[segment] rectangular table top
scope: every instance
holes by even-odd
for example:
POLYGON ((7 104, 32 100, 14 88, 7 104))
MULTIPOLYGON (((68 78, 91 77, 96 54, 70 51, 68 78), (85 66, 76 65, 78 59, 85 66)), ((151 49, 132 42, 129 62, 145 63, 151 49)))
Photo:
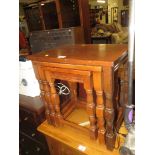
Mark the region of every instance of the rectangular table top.
POLYGON ((33 55, 28 56, 27 58, 33 61, 45 62, 60 63, 72 64, 89 65, 102 65, 107 64, 111 65, 114 64, 123 58, 127 56, 128 46, 127 44, 77 44, 73 45, 69 45, 61 46, 57 48, 50 50, 40 52, 33 55))
MULTIPOLYGON (((102 145, 97 142, 99 141, 96 141, 90 140, 90 138, 82 134, 82 133, 79 129, 78 131, 73 128, 68 127, 64 125, 63 128, 56 128, 51 125, 48 124, 47 121, 45 121, 38 127, 38 131, 44 134, 44 135, 54 139, 60 142, 61 143, 68 145, 70 147, 76 149, 74 150, 79 150, 78 147, 80 145, 86 147, 86 150, 82 152, 85 155, 119 155, 119 149, 115 149, 114 151, 110 151, 106 149, 105 145, 102 145)), ((122 144, 122 138, 121 140, 121 146, 122 144)))

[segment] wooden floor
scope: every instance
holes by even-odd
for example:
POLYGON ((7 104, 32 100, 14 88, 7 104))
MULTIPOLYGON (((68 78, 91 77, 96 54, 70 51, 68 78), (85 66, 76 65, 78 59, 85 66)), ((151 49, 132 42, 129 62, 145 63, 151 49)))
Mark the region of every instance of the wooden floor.
MULTIPOLYGON (((76 130, 72 128, 68 128, 68 126, 65 126, 60 128, 56 128, 48 124, 47 121, 44 121, 38 128, 38 130, 47 136, 48 136, 55 139, 56 140, 67 145, 72 148, 79 150, 78 148, 80 145, 86 147, 86 148, 83 152, 84 154, 89 155, 119 155, 119 149, 114 149, 112 152, 107 150, 105 146, 98 143, 98 141, 96 141, 90 140, 90 138, 84 135, 79 131, 76 130)), ((120 138, 120 142, 122 141, 120 138)))

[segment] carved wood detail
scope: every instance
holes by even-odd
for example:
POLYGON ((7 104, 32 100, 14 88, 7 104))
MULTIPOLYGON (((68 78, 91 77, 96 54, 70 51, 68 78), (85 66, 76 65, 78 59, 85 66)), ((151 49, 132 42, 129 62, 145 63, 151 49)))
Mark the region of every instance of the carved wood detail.
POLYGON ((99 72, 94 72, 93 74, 93 78, 94 88, 96 92, 96 97, 97 95, 96 101, 97 105, 96 106, 96 113, 97 119, 98 129, 99 127, 98 131, 98 134, 99 142, 103 144, 105 144, 105 130, 106 132, 105 127, 104 112, 105 107, 104 104, 103 84, 102 80, 102 74, 99 72))
POLYGON ((60 107, 60 101, 59 96, 56 91, 54 84, 55 79, 53 79, 51 78, 49 82, 50 87, 51 91, 51 101, 53 104, 55 108, 56 116, 56 121, 55 119, 56 123, 56 126, 62 126, 62 119, 63 119, 61 114, 60 107))
POLYGON ((86 91, 87 99, 87 112, 89 116, 90 126, 90 133, 91 131, 90 135, 91 139, 96 139, 97 137, 97 128, 96 124, 97 120, 96 119, 96 115, 95 108, 96 108, 93 97, 93 88, 92 81, 92 77, 90 78, 91 77, 87 78, 85 82, 84 83, 84 87, 86 91))

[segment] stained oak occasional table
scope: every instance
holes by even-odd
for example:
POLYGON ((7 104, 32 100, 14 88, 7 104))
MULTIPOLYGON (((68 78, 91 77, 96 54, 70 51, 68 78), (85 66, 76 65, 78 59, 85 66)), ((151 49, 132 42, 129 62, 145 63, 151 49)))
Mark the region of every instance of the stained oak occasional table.
POLYGON ((44 134, 48 143, 48 146, 50 151, 50 155, 119 155, 119 150, 117 149, 115 149, 112 151, 107 150, 106 147, 98 143, 98 141, 92 141, 87 137, 84 135, 79 131, 78 132, 73 129, 71 130, 66 126, 62 128, 56 128, 48 124, 47 121, 45 121, 38 127, 38 131, 39 131, 44 134))
MULTIPOLYGON (((127 45, 123 44, 100 44, 96 45, 90 44, 79 44, 75 45, 68 45, 64 46, 54 49, 42 52, 26 57, 32 61, 36 77, 39 81, 42 99, 44 101, 46 109, 46 116, 48 123, 56 127, 61 127, 67 124, 81 131, 85 134, 88 134, 92 140, 98 140, 100 144, 106 145, 108 149, 113 150, 116 138, 116 131, 120 124, 119 120, 123 114, 122 110, 119 106, 117 93, 118 91, 117 83, 117 79, 120 67, 125 65, 127 61, 127 45), (61 107, 60 102, 59 96, 56 91, 54 84, 55 79, 65 80, 69 82, 71 93, 71 99, 69 104, 61 107), (75 124, 78 122, 71 123, 70 120, 68 122, 69 117, 75 109, 78 110, 82 107, 85 107, 88 117, 89 125, 85 128, 75 124), (83 83, 86 94, 86 103, 84 104, 79 101, 77 97, 77 83, 83 83), (93 92, 95 92, 95 98, 93 92)), ((84 113, 80 112, 80 116, 81 114, 84 118, 84 113)))

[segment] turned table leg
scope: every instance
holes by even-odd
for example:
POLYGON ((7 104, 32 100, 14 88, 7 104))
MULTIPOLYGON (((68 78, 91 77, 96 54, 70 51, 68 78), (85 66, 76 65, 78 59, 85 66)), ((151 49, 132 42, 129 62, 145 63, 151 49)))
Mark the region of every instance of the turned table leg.
POLYGON ((54 125, 54 126, 56 125, 55 120, 55 109, 52 103, 51 102, 51 95, 49 81, 48 83, 45 73, 46 72, 42 69, 44 68, 38 67, 38 73, 41 79, 43 79, 42 82, 42 88, 44 91, 45 105, 49 110, 50 114, 49 113, 49 118, 47 119, 49 123, 49 119, 50 120, 50 124, 54 125))
POLYGON ((99 130, 98 128, 98 135, 99 141, 101 144, 105 144, 105 126, 104 113, 104 109, 103 90, 102 73, 98 72, 94 72, 93 74, 93 78, 94 88, 96 92, 96 104, 97 102, 96 108, 97 122, 99 130))
POLYGON ((45 93, 46 95, 46 91, 44 89, 43 81, 42 80, 38 80, 40 88, 41 94, 41 99, 43 102, 45 106, 45 115, 47 120, 49 124, 52 124, 52 122, 50 118, 50 109, 45 96, 46 96, 45 93))
POLYGON ((93 81, 91 79, 93 78, 88 77, 90 78, 87 78, 84 82, 84 87, 86 91, 87 99, 87 112, 89 116, 90 126, 90 138, 94 140, 97 138, 97 128, 96 123, 95 108, 95 104, 93 98, 93 88, 92 84, 93 86, 93 81))
POLYGON ((63 120, 60 110, 60 101, 59 96, 56 91, 54 83, 55 79, 52 78, 52 73, 48 71, 45 71, 46 80, 47 80, 50 87, 47 87, 48 91, 50 91, 50 99, 48 98, 49 99, 49 103, 51 107, 52 113, 53 111, 52 116, 54 116, 54 122, 55 124, 53 125, 57 126, 61 126, 62 124, 62 118, 63 120))
POLYGON ((55 110, 54 106, 51 102, 51 97, 50 86, 48 82, 46 81, 44 81, 44 83, 45 97, 46 101, 50 110, 50 116, 51 124, 55 126, 56 125, 55 118, 55 110))
POLYGON ((105 112, 106 128, 106 145, 109 150, 113 150, 114 146, 115 146, 116 132, 114 130, 114 118, 115 114, 114 107, 114 73, 113 68, 106 68, 108 69, 104 69, 104 85, 106 89, 105 92, 106 99, 105 104, 105 112))
POLYGON ((62 118, 63 120, 60 110, 60 101, 59 96, 56 91, 54 84, 55 79, 53 79, 51 78, 49 82, 50 87, 51 91, 51 101, 55 108, 56 115, 55 119, 56 117, 56 126, 62 126, 62 118))
POLYGON ((51 121, 50 115, 51 111, 49 102, 47 98, 48 95, 46 94, 49 94, 47 89, 45 87, 46 83, 47 85, 46 81, 43 70, 42 70, 40 66, 37 66, 37 65, 33 63, 33 67, 34 69, 35 75, 38 81, 40 89, 40 93, 41 99, 45 106, 45 115, 47 120, 49 124, 53 124, 52 119, 51 121))

